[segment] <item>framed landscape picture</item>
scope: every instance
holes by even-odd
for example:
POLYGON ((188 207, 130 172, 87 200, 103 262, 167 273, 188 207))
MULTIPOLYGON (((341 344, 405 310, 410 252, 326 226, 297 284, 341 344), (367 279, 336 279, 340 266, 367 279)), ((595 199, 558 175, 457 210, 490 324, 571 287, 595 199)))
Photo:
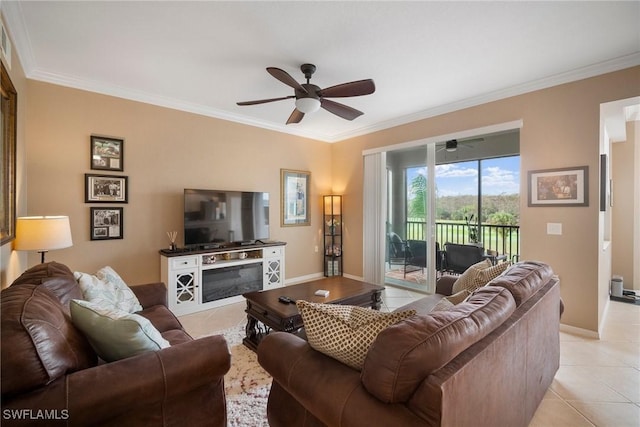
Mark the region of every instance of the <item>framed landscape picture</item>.
POLYGON ((91 240, 123 239, 123 208, 100 208, 92 207, 90 210, 90 236, 91 240))
POLYGON ((91 169, 96 170, 123 171, 123 151, 124 139, 119 139, 92 135, 90 139, 91 161, 91 169))
POLYGON ((588 166, 580 166, 582 167, 563 168, 531 171, 528 172, 528 206, 532 207, 549 206, 575 207, 584 206, 588 206, 588 166))
POLYGON ((310 189, 310 172, 281 169, 281 226, 306 226, 310 225, 309 201, 310 189))
POLYGON ((103 175, 85 174, 85 203, 128 203, 128 176, 103 175))

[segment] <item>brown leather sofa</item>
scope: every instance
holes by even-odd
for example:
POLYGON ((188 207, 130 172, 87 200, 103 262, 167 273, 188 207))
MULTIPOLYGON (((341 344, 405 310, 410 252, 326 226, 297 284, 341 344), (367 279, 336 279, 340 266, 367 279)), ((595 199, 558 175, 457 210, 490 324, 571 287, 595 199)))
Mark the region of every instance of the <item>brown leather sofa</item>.
POLYGON ((156 283, 131 287, 144 309, 138 313, 148 319, 172 345, 159 351, 145 353, 110 363, 99 360, 86 338, 71 322, 69 307, 71 299, 82 299, 82 294, 70 269, 62 264, 51 262, 33 267, 20 276, 12 285, 1 292, 1 355, 2 425, 137 426, 226 426, 226 407, 223 375, 230 369, 230 356, 226 342, 222 336, 212 336, 194 340, 185 332, 180 323, 167 307, 167 293, 164 284, 156 283))
POLYGON ((559 365, 559 341, 560 295, 559 282, 548 265, 536 262, 524 262, 512 266, 503 274, 475 292, 464 302, 447 311, 428 312, 443 295, 429 296, 399 309, 416 309, 418 314, 382 331, 370 347, 361 373, 311 348, 307 342, 295 335, 281 332, 272 333, 263 339, 258 349, 258 361, 273 377, 267 410, 270 426, 404 426, 527 426, 551 383, 559 365))

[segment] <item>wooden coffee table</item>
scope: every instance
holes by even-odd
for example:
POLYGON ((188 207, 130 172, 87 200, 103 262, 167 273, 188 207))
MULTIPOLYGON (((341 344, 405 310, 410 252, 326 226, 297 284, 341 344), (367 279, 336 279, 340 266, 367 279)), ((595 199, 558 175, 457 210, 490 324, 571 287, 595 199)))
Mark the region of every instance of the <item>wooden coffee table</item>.
POLYGON ((294 300, 305 300, 310 302, 352 305, 367 307, 379 310, 382 302, 381 295, 384 287, 339 276, 336 276, 265 291, 256 291, 243 294, 247 304, 246 310, 247 316, 246 335, 243 342, 246 346, 255 351, 262 338, 272 330, 290 332, 297 332, 303 325, 302 319, 294 303, 290 304, 285 304, 279 301, 279 296, 286 296, 294 300), (313 295, 316 291, 321 289, 329 291, 329 295, 325 297, 313 295))

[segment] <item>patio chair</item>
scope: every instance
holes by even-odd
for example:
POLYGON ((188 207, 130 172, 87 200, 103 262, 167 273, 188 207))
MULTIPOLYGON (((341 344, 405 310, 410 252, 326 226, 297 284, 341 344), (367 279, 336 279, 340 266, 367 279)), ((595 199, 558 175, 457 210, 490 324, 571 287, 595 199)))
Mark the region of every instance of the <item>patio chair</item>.
POLYGON ((475 245, 469 245, 449 243, 445 243, 444 248, 443 270, 448 273, 461 274, 465 271, 472 265, 477 263, 487 258, 484 252, 483 247, 475 245))
POLYGON ((387 253, 388 261, 390 266, 394 264, 399 265, 405 265, 406 261, 407 250, 408 250, 406 241, 403 240, 397 233, 393 232, 389 232, 387 235, 388 248, 387 253))
MULTIPOLYGON (((422 240, 407 240, 407 257, 405 261, 405 278, 407 273, 419 270, 423 271, 427 266, 427 260, 426 241, 422 240), (408 269, 408 267, 417 267, 412 270, 408 269)), ((440 272, 442 268, 442 253, 440 250, 440 246, 438 242, 435 243, 436 265, 436 271, 440 272)))

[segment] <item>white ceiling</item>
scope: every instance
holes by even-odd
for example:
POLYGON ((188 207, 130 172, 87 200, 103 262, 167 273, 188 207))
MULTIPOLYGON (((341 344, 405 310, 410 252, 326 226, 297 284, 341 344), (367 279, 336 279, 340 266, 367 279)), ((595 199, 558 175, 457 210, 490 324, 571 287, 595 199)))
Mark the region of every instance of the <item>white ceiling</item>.
POLYGON ((351 1, 333 2, 156 1, 126 2, 1 1, 2 14, 28 78, 121 97, 332 142, 501 98, 640 64, 640 1, 620 2, 455 2, 351 1), (364 97, 335 99, 366 113, 350 123, 324 110, 306 116, 298 125, 284 125, 294 106, 293 100, 241 107, 235 102, 292 95, 294 91, 265 72, 267 66, 282 68, 300 82, 304 80, 298 66, 308 61, 319 67, 310 82, 322 87, 368 78, 375 80, 376 93, 364 97))

